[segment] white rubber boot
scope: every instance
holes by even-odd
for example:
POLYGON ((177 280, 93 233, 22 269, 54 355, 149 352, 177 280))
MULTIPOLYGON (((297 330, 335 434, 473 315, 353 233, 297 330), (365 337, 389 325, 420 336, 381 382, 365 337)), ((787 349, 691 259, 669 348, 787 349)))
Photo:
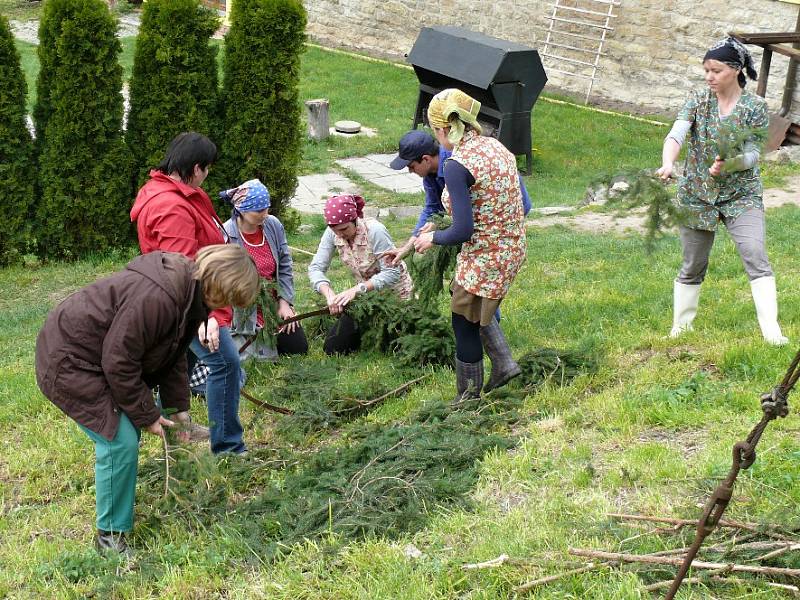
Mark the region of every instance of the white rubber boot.
POLYGON ((675 337, 679 336, 682 332, 693 330, 692 323, 696 315, 698 307, 700 290, 701 285, 689 285, 674 281, 674 297, 673 324, 670 336, 675 337))
POLYGON ((751 289, 759 324, 765 341, 772 345, 783 345, 788 343, 788 338, 783 336, 777 320, 778 313, 776 283, 773 276, 759 278, 751 281, 751 289))

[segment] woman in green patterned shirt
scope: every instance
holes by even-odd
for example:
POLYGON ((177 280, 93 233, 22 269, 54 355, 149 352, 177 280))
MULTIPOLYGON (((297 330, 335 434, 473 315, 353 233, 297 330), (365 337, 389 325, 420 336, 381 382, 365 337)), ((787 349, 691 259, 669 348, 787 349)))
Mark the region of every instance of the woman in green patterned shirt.
POLYGON ((749 51, 735 39, 730 37, 717 43, 706 54, 703 61, 707 88, 691 92, 664 143, 659 174, 665 180, 670 178, 684 140, 688 139, 684 173, 679 185, 678 202, 688 210, 689 220, 680 230, 683 254, 682 266, 674 284, 674 317, 671 337, 690 329, 697 311, 700 289, 708 267, 708 259, 718 224, 724 223, 735 244, 749 278, 758 320, 764 338, 769 344, 780 345, 788 342, 781 332, 777 319, 777 295, 774 275, 766 253, 764 208, 758 162, 760 151, 759 141, 765 136, 769 121, 765 99, 744 90, 746 75, 755 80, 757 76, 749 51))

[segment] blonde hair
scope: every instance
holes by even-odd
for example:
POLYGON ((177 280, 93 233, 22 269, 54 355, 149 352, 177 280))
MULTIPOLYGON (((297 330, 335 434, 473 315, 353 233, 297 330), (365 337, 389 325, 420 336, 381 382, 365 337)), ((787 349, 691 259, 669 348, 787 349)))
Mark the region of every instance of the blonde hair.
POLYGON ((247 307, 254 304, 259 290, 259 275, 253 260, 245 249, 235 244, 220 244, 203 247, 198 253, 195 260, 196 266, 195 278, 201 281, 205 301, 210 306, 228 306, 247 307))

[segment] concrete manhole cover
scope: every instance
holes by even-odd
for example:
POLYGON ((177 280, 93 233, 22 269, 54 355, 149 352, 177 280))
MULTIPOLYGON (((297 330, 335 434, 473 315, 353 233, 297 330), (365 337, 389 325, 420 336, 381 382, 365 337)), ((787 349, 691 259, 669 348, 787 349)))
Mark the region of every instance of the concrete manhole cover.
POLYGON ((342 120, 335 122, 334 127, 336 131, 342 133, 355 134, 359 133, 361 129, 361 125, 359 122, 348 120, 342 120))

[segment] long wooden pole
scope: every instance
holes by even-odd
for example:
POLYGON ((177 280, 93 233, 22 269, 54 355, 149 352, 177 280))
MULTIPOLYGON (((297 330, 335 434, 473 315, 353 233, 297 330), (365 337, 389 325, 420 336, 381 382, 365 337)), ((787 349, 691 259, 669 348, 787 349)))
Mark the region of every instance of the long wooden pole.
MULTIPOLYGON (((608 552, 575 548, 571 548, 567 551, 573 555, 609 561, 636 563, 643 563, 681 566, 684 562, 682 558, 662 557, 608 552)), ((762 566, 755 566, 731 564, 730 570, 734 572, 742 572, 765 575, 773 575, 789 577, 800 579, 800 569, 785 568, 762 566)), ((697 561, 693 561, 691 566, 695 568, 716 570, 725 568, 730 565, 724 563, 697 561)))

